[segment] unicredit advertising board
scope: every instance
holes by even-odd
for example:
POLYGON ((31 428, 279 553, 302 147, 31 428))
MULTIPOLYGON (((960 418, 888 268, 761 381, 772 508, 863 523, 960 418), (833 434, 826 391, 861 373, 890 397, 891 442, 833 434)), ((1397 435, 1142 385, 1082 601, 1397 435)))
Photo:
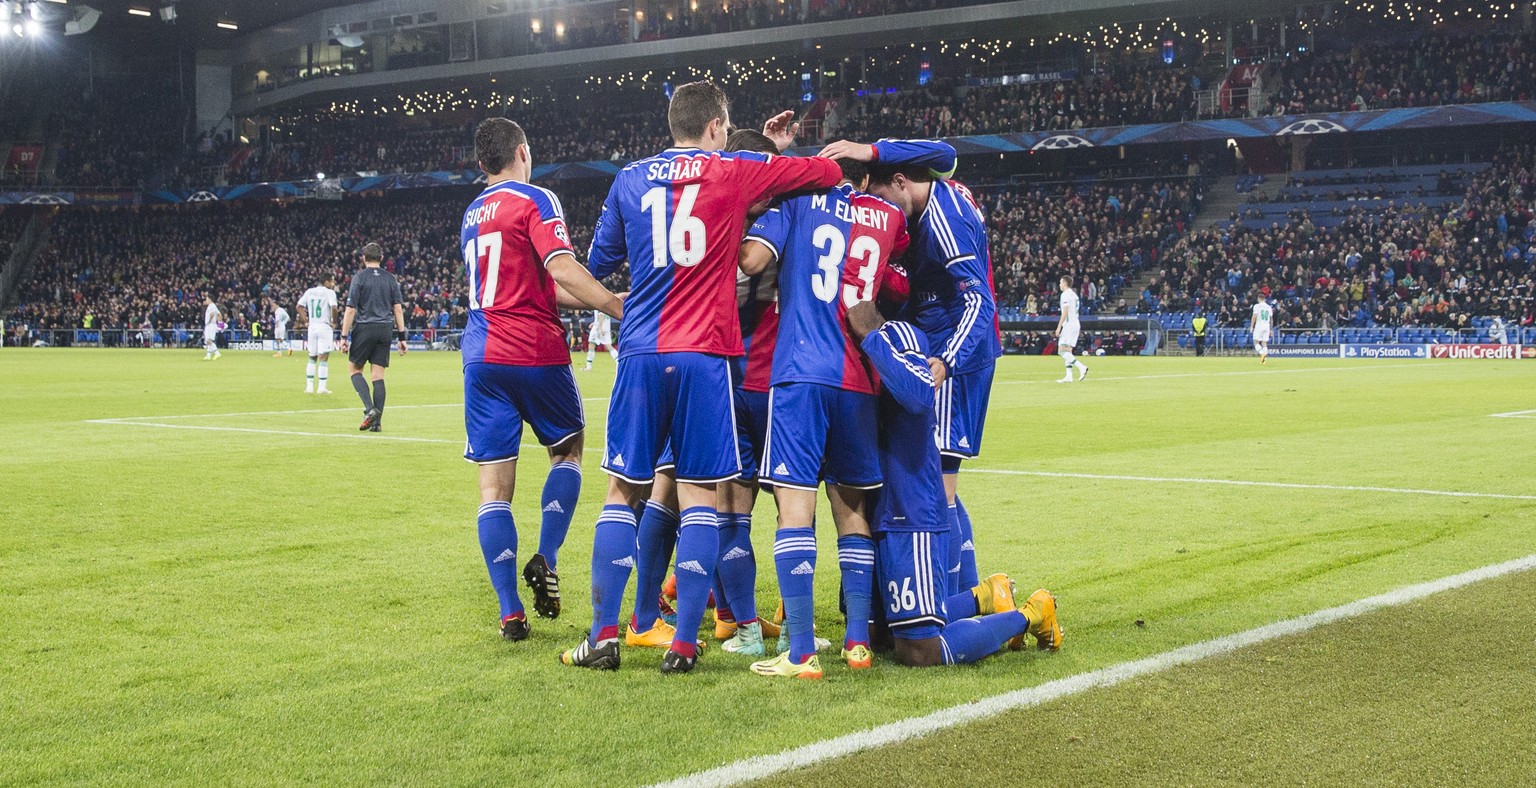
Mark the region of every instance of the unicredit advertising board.
POLYGON ((1482 344, 1439 344, 1429 346, 1431 359, 1463 359, 1512 360, 1522 358, 1522 347, 1518 345, 1482 344))

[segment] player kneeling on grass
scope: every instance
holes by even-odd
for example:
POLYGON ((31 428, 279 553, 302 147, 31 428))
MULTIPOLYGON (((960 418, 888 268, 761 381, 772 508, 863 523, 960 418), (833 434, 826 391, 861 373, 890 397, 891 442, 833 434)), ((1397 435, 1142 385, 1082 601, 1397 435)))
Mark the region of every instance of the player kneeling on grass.
POLYGON ((875 504, 871 520, 877 535, 876 550, 877 575, 886 618, 895 639, 895 660, 911 667, 973 663, 1005 647, 1022 647, 1026 635, 1033 635, 1040 649, 1056 651, 1063 639, 1053 595, 1041 588, 1015 609, 1011 581, 1001 573, 982 580, 976 587, 945 598, 945 563, 950 527, 942 483, 940 454, 935 444, 934 380, 927 364, 930 350, 924 334, 905 322, 884 322, 873 304, 863 302, 848 311, 849 328, 881 377, 879 459, 886 483, 875 504))

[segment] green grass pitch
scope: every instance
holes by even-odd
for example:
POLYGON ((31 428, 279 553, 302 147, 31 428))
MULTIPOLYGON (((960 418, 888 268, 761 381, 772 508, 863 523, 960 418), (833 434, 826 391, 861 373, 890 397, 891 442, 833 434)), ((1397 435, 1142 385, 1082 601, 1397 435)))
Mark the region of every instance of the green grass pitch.
MULTIPOLYGON (((6 350, 0 353, 0 673, 0 782, 250 783, 315 782, 642 784, 816 741, 1159 652, 1536 551, 1536 461, 1535 420, 1490 415, 1536 408, 1536 366, 1521 362, 1341 361, 1101 358, 1084 385, 1054 385, 1058 360, 1006 357, 1000 364, 982 457, 962 477, 962 494, 975 520, 982 572, 1009 571, 1025 591, 1044 585, 1057 593, 1068 636, 1061 654, 1004 654, 973 667, 912 671, 885 664, 856 675, 831 659, 824 683, 779 683, 749 675, 745 660, 710 649, 692 676, 660 677, 658 653, 626 650, 621 673, 596 674, 559 667, 555 656, 585 633, 591 525, 606 481, 597 466, 612 362, 579 376, 591 420, 582 499, 561 562, 566 614, 515 645, 496 636, 495 607, 475 538, 475 468, 463 461, 458 356, 411 353, 392 367, 384 434, 358 435, 359 409, 338 360, 329 398, 302 395, 304 358, 230 352, 212 364, 187 351, 6 350), (1211 480, 1273 481, 1295 487, 1215 485, 1211 480), (1423 490, 1508 494, 1507 498, 1429 495, 1423 490)), ((1106 710, 1091 720, 1094 748, 1058 749, 1054 767, 1065 783, 1101 783, 1104 758, 1134 759, 1169 714, 1222 720, 1235 695, 1262 705, 1232 716, 1233 725, 1260 725, 1288 701, 1273 683, 1245 683, 1249 654, 1187 668, 1154 683, 1167 701, 1148 706, 1126 687, 1068 698, 1037 714, 1006 715, 986 733, 989 749, 1071 734, 1060 718, 1106 710), (1171 691, 1187 670, 1221 692, 1171 691)), ((1418 663, 1370 656, 1395 629, 1366 618, 1307 636, 1363 645, 1296 657, 1394 677, 1418 663)), ((1508 654, 1446 624, 1414 635, 1423 660, 1467 652, 1506 664, 1508 654)), ((525 556, 536 541, 542 452, 525 451, 515 509, 525 556)), ((1357 757, 1333 758, 1329 779, 1369 782, 1376 760, 1417 746, 1406 732, 1357 757)), ((963 730, 879 752, 879 756, 964 761, 963 730)), ((772 501, 756 509, 760 606, 772 606, 772 501)), ((817 573, 822 634, 837 633, 834 561, 817 573)), ((1455 592, 1486 605, 1528 606, 1530 583, 1511 579, 1502 594, 1455 592)), ((1203 782, 1257 775, 1214 768, 1170 781, 1203 782)), ((836 763, 803 781, 847 784, 836 763)), ((1282 736, 1259 762, 1293 751, 1282 736)))

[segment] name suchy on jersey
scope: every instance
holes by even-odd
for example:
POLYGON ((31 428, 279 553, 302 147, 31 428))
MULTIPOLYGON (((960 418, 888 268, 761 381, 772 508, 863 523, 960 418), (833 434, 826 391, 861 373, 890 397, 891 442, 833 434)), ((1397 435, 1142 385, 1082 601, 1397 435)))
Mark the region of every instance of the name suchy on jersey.
POLYGON ((606 198, 587 261, 595 277, 604 278, 629 259, 631 282, 618 342, 621 357, 646 353, 695 352, 738 357, 743 351, 735 292, 738 243, 748 207, 766 197, 795 188, 829 186, 841 178, 836 164, 826 159, 782 157, 750 152, 707 152, 691 148, 675 148, 628 165, 619 173, 606 198))
POLYGON ((470 307, 461 345, 464 363, 483 362, 518 366, 564 365, 571 363, 564 328, 558 317, 555 282, 544 266, 560 253, 572 253, 562 207, 554 193, 529 183, 505 182, 486 189, 465 211, 461 231, 461 247, 468 279, 470 307))
POLYGON ((905 217, 894 205, 846 185, 788 200, 764 214, 749 231, 747 237, 771 247, 779 262, 778 349, 773 360, 772 383, 805 382, 818 383, 863 393, 874 393, 874 381, 856 344, 847 334, 845 320, 846 310, 858 302, 873 300, 892 256, 902 255, 908 243, 905 217))

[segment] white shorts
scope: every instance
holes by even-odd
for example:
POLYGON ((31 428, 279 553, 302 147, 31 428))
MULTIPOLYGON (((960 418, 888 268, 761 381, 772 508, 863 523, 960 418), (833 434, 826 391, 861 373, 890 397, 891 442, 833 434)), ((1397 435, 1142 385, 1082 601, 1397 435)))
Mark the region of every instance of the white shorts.
POLYGON ((1074 348, 1077 344, 1079 340, 1080 328, 1076 327, 1068 327, 1063 329, 1058 341, 1058 348, 1074 348))
POLYGON ((334 348, 333 331, 329 325, 311 325, 308 330, 307 347, 307 354, 312 357, 333 352, 334 348))
POLYGON ((589 343, 595 345, 612 346, 613 342, 611 332, 594 333, 589 336, 589 343))
POLYGON ((274 337, 277 342, 287 342, 287 330, 286 325, 282 327, 279 327, 274 330, 274 337))
POLYGON ((205 343, 212 343, 216 341, 218 330, 215 328, 205 328, 204 333, 204 339, 205 343))
POLYGON ((1253 341, 1255 345, 1262 344, 1267 344, 1270 340, 1270 335, 1269 331, 1259 331, 1253 333, 1253 341))

